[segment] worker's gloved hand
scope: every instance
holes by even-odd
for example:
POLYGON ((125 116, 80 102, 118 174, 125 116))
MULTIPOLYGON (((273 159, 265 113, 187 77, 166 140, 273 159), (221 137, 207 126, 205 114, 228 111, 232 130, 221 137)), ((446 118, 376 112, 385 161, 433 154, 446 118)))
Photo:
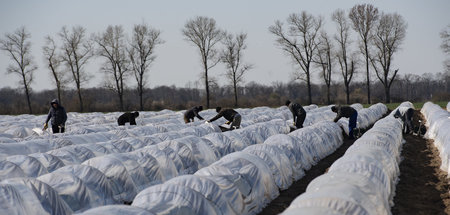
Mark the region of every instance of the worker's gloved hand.
POLYGON ((229 121, 228 120, 225 124, 229 125, 231 122, 229 121))
POLYGON ((62 124, 57 127, 61 128, 59 129, 64 128, 64 125, 62 124))
POLYGON ((294 127, 296 124, 294 121, 293 123, 294 127))
POLYGON ((206 124, 210 123, 210 121, 208 120, 206 120, 205 123, 206 124))
POLYGON ((44 123, 43 131, 44 130, 45 131, 48 127, 48 123, 44 123))

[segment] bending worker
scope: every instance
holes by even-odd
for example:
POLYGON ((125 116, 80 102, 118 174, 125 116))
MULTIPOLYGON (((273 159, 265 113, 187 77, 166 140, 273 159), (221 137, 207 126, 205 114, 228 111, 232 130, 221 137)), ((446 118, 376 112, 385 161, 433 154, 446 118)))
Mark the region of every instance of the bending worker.
POLYGON ((209 120, 206 121, 208 122, 212 122, 222 117, 229 121, 227 122, 226 123, 226 124, 230 124, 231 123, 229 130, 237 129, 240 127, 241 121, 241 116, 239 113, 232 109, 222 109, 221 107, 217 107, 216 109, 217 115, 209 120))
POLYGON ((293 103, 289 100, 287 100, 285 104, 287 106, 292 113, 293 115, 294 126, 295 125, 297 129, 302 128, 303 128, 303 124, 305 120, 306 116, 306 112, 303 107, 299 104, 297 103, 293 103))
POLYGON ((349 106, 332 106, 331 109, 333 112, 337 113, 336 118, 335 116, 334 122, 337 122, 340 118, 344 117, 349 118, 349 125, 348 123, 349 129, 349 137, 350 139, 354 139, 354 135, 353 132, 355 127, 356 129, 357 117, 357 111, 353 108, 349 106))
POLYGON ((403 122, 403 128, 402 130, 404 134, 408 134, 413 132, 413 127, 412 122, 413 118, 414 110, 413 108, 405 107, 399 107, 394 114, 395 119, 396 118, 400 118, 403 122))
POLYGON ((55 99, 50 103, 51 105, 43 130, 46 130, 48 127, 48 122, 51 118, 51 122, 52 128, 53 133, 64 133, 65 131, 65 123, 67 119, 67 115, 66 111, 64 107, 60 105, 57 99, 55 99))
POLYGON ((132 113, 131 112, 127 112, 118 117, 118 125, 120 126, 124 126, 128 121, 130 124, 131 125, 136 125, 135 117, 136 119, 139 115, 139 113, 137 111, 132 113))
POLYGON ((194 117, 196 117, 200 120, 204 120, 199 114, 199 112, 203 110, 203 106, 196 106, 188 110, 184 113, 184 119, 185 123, 194 122, 194 117))

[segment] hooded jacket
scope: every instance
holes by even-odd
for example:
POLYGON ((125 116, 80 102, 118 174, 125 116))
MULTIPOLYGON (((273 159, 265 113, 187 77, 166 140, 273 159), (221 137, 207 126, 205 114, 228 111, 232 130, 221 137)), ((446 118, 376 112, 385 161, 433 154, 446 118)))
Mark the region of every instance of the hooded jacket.
POLYGON ((51 123, 52 127, 53 125, 57 126, 62 125, 64 126, 67 119, 67 115, 66 111, 64 107, 60 105, 57 99, 55 99, 50 103, 51 105, 46 121, 47 124, 50 119, 51 119, 51 123), (54 109, 53 104, 58 104, 57 108, 55 108, 54 109))
POLYGON ((340 118, 345 117, 345 118, 349 118, 355 113, 357 113, 357 111, 353 108, 349 106, 336 106, 337 114, 334 120, 334 122, 337 122, 340 118))
POLYGON ((296 103, 293 103, 293 102, 288 105, 289 110, 292 112, 294 121, 295 121, 297 116, 299 116, 306 115, 306 111, 304 109, 300 104, 296 103))
POLYGON ((198 113, 204 109, 200 106, 195 106, 184 113, 184 117, 188 119, 194 119, 192 118, 196 117, 201 120, 204 120, 198 113))

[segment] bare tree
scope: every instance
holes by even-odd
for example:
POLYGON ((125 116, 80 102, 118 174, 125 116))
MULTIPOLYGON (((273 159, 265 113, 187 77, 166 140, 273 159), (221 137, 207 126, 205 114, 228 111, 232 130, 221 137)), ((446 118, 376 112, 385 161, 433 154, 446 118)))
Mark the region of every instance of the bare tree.
MULTIPOLYGON (((442 39, 442 42, 441 47, 444 53, 448 56, 450 56, 450 25, 448 25, 445 29, 441 31, 440 35, 442 39)), ((444 65, 445 71, 448 73, 450 73, 450 60, 449 58, 445 60, 444 65)))
POLYGON ((298 71, 294 74, 296 79, 302 80, 306 81, 308 90, 308 103, 312 104, 311 87, 311 69, 313 58, 317 49, 317 41, 318 33, 322 25, 322 17, 316 17, 303 11, 299 14, 292 14, 287 18, 288 28, 287 32, 284 31, 282 22, 276 21, 274 25, 269 27, 269 31, 277 37, 276 41, 278 46, 291 57, 294 62, 301 68, 302 72, 298 71))
POLYGON ((350 104, 350 83, 354 74, 354 61, 355 61, 352 57, 350 53, 350 47, 351 43, 350 38, 350 24, 347 19, 343 10, 339 9, 332 14, 332 20, 336 23, 337 29, 337 33, 334 37, 338 44, 338 48, 336 54, 341 71, 344 81, 344 85, 346 89, 346 100, 347 104, 350 104))
POLYGON ((378 25, 376 27, 376 33, 374 38, 375 50, 375 55, 369 58, 378 78, 383 85, 385 89, 385 102, 390 104, 390 88, 398 72, 398 69, 391 72, 391 67, 393 59, 393 55, 400 49, 400 46, 405 38, 407 25, 402 16, 396 13, 392 14, 385 14, 383 13, 380 18, 378 25))
POLYGON ((105 31, 95 37, 95 40, 98 45, 96 53, 99 56, 106 58, 106 60, 103 65, 101 69, 106 74, 107 78, 105 82, 106 87, 116 92, 119 98, 119 107, 121 111, 124 111, 124 104, 123 100, 124 90, 124 82, 129 71, 129 62, 127 54, 127 48, 126 44, 124 31, 122 26, 113 26, 109 25, 105 31))
POLYGON ((197 47, 199 51, 204 72, 203 79, 204 79, 206 94, 206 105, 208 109, 210 106, 210 96, 208 75, 208 71, 212 68, 217 65, 220 60, 219 52, 215 49, 215 45, 222 40, 223 36, 223 32, 216 25, 216 21, 212 18, 199 16, 195 18, 187 21, 182 32, 186 40, 193 43, 197 47))
POLYGON ((62 104, 62 100, 61 97, 62 91, 68 81, 66 80, 64 71, 60 69, 59 68, 61 64, 62 60, 58 53, 58 48, 53 38, 49 36, 45 37, 45 45, 43 46, 43 50, 44 60, 47 65, 48 69, 50 69, 54 81, 56 85, 57 94, 59 102, 62 104))
POLYGON ((222 52, 221 58, 223 63, 225 63, 227 70, 225 75, 230 81, 233 87, 234 93, 235 104, 234 105, 236 108, 238 105, 238 95, 237 88, 239 84, 243 82, 243 77, 245 73, 253 67, 251 64, 245 64, 242 62, 243 54, 242 52, 247 48, 245 41, 248 34, 242 33, 234 36, 230 34, 226 35, 223 42, 226 48, 222 52))
POLYGON ((76 26, 72 28, 72 33, 65 25, 60 32, 59 35, 62 41, 62 60, 65 64, 67 68, 71 71, 73 80, 75 84, 77 91, 79 102, 79 111, 83 113, 83 109, 82 88, 83 84, 88 81, 91 76, 83 69, 89 59, 93 56, 92 52, 93 46, 91 40, 86 37, 85 33, 86 29, 80 26, 76 26))
POLYGON ((365 57, 366 69, 366 75, 367 95, 368 103, 371 104, 370 89, 370 83, 369 60, 370 55, 369 50, 370 41, 373 37, 373 29, 376 23, 379 18, 378 9, 370 4, 360 4, 354 6, 349 13, 349 17, 351 20, 353 25, 353 29, 359 34, 361 40, 360 49, 362 53, 365 57))
POLYGON ((330 92, 332 71, 333 59, 333 47, 332 42, 329 37, 327 33, 323 30, 319 39, 318 50, 317 54, 314 61, 317 65, 322 71, 321 75, 324 81, 327 88, 327 104, 331 104, 330 92))
POLYGON ((31 42, 27 41, 32 37, 31 36, 24 27, 21 27, 13 33, 6 33, 5 38, 0 40, 0 49, 8 53, 8 54, 15 63, 9 65, 7 69, 7 74, 17 74, 21 78, 20 83, 23 85, 28 105, 29 113, 32 114, 32 110, 30 98, 31 90, 31 84, 33 80, 33 72, 38 68, 33 61, 33 58, 31 54, 31 42))
POLYGON ((147 74, 149 70, 150 65, 155 61, 156 57, 154 53, 156 46, 165 42, 160 38, 161 32, 144 23, 133 26, 132 38, 130 46, 128 52, 131 65, 133 71, 137 82, 137 89, 140 99, 140 110, 143 111, 144 109, 143 100, 143 96, 144 88, 147 83, 147 74))

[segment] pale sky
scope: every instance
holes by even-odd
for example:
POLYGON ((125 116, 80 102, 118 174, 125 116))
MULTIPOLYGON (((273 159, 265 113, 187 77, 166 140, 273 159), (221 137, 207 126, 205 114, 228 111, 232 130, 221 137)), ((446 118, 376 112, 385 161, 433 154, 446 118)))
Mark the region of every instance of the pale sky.
MULTIPOLYGON (((267 29, 277 20, 285 21, 289 14, 303 11, 324 17, 326 22, 326 32, 334 35, 335 27, 330 18, 333 11, 339 8, 347 11, 357 3, 371 3, 383 12, 397 12, 408 22, 407 35, 400 51, 395 55, 393 68, 400 68, 399 74, 413 73, 417 74, 442 72, 445 56, 440 48, 441 40, 439 34, 450 22, 450 0, 444 0, 383 0, 371 1, 333 0, 286 0, 280 1, 258 0, 231 0, 225 1, 203 0, 169 0, 165 1, 147 0, 132 0, 126 1, 108 0, 0 0, 0 37, 4 37, 5 33, 11 33, 23 25, 31 33, 32 53, 39 68, 35 73, 35 80, 31 87, 35 90, 53 89, 50 72, 45 66, 42 53, 45 35, 52 35, 55 39, 64 24, 70 28, 75 25, 80 25, 86 28, 88 34, 103 32, 108 25, 122 25, 129 36, 134 25, 144 22, 161 31, 161 38, 166 42, 155 49, 157 57, 149 72, 149 88, 164 85, 174 85, 178 87, 185 87, 187 83, 197 81, 202 71, 199 55, 196 48, 184 40, 181 31, 186 21, 197 16, 207 16, 216 20, 218 27, 231 33, 246 32, 248 48, 244 53, 244 61, 253 64, 254 68, 245 75, 246 82, 254 81, 263 84, 270 84, 275 81, 288 82, 295 68, 288 57, 274 45, 275 38, 267 29)), ((0 52, 0 88, 8 86, 14 88, 18 86, 19 77, 5 73, 7 67, 12 62, 6 52, 0 52)), ((104 58, 92 58, 85 69, 95 76, 84 87, 99 86, 104 76, 98 69, 104 58)), ((210 69, 210 76, 217 77, 221 85, 225 84, 224 67, 220 65, 210 69)), ((136 82, 132 78, 127 85, 134 86, 136 82)), ((353 38, 357 38, 356 33, 352 32, 353 38)), ((357 77, 362 80, 364 75, 357 77)), ((336 72, 335 79, 339 77, 336 72)))

